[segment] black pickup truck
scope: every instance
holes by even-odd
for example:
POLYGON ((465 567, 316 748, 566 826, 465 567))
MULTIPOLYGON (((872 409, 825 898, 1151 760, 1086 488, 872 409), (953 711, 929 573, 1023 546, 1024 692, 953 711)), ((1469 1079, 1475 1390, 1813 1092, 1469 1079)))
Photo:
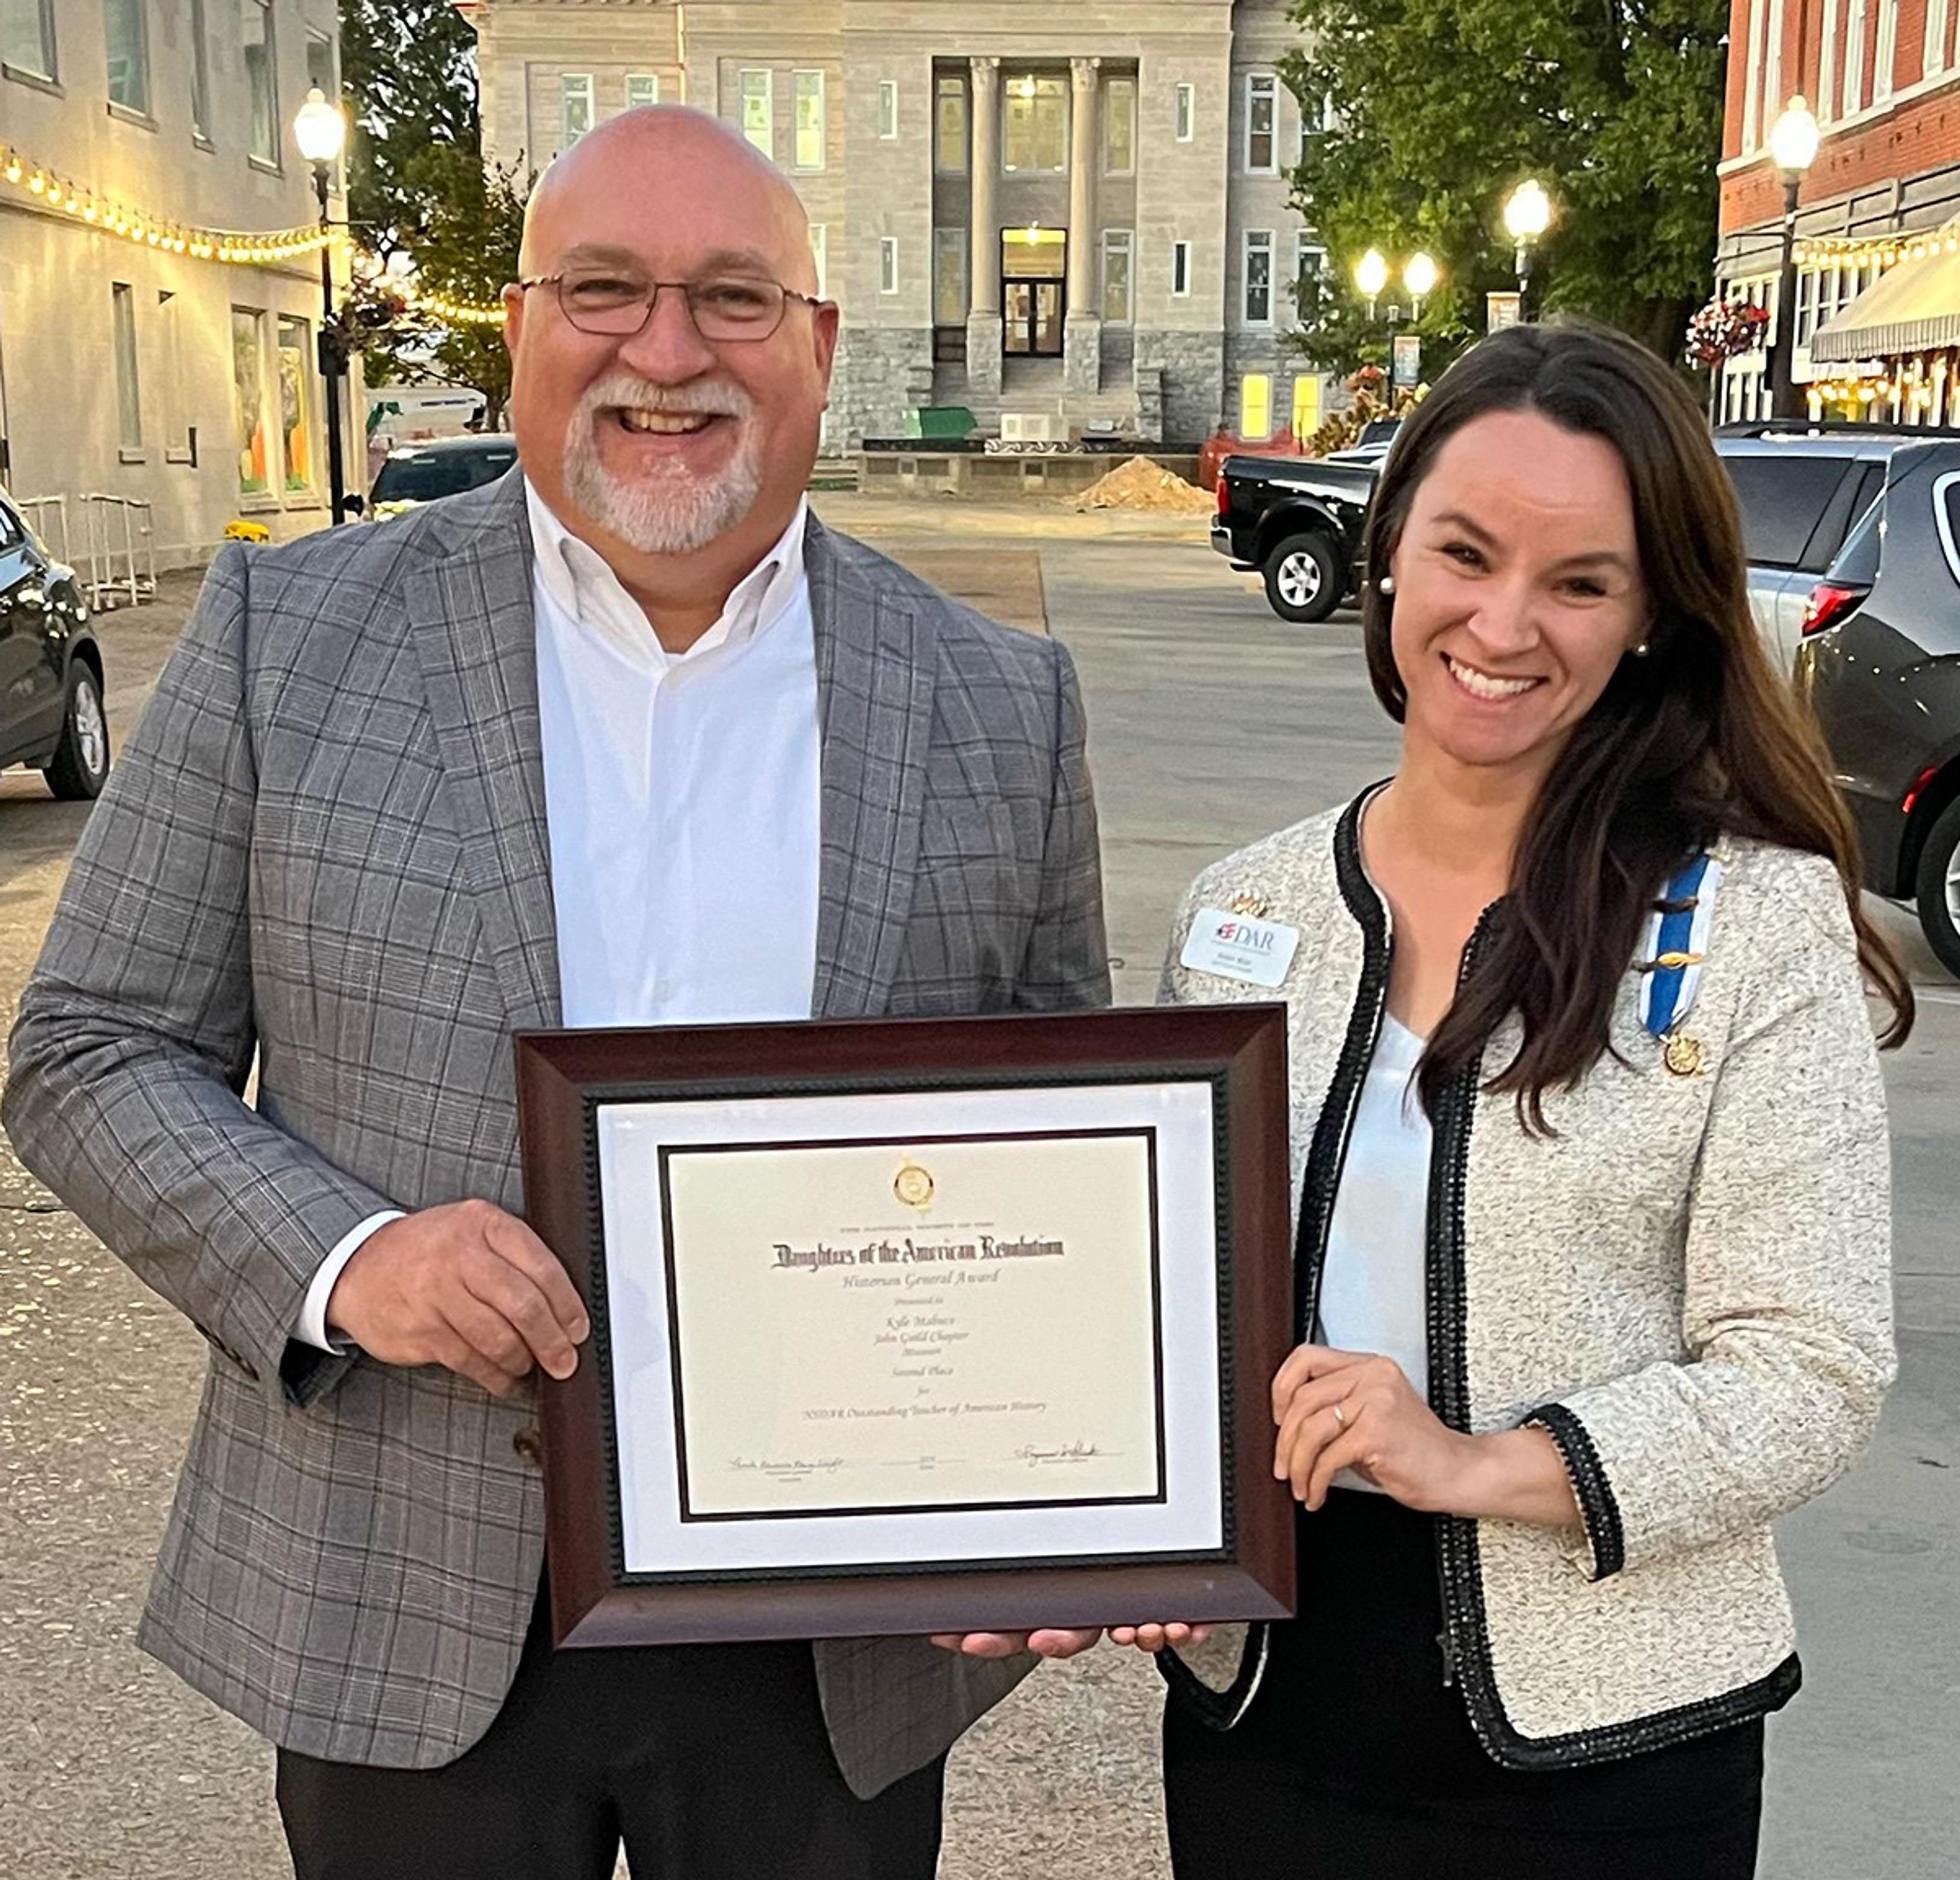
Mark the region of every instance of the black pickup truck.
POLYGON ((1282 619, 1302 623, 1319 622, 1359 590, 1363 526, 1378 466, 1236 455, 1225 458, 1217 476, 1218 511, 1211 527, 1211 545, 1236 568, 1262 571, 1269 603, 1282 619))

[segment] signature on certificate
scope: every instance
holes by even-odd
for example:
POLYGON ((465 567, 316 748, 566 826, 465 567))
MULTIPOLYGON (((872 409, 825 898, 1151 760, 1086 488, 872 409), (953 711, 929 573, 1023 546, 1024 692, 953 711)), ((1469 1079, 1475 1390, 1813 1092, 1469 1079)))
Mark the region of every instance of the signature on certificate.
POLYGON ((1106 1453, 1093 1442, 1075 1439, 1046 1446, 1025 1444, 1013 1452, 1014 1458, 1034 1465, 1074 1463, 1102 1456, 1106 1453))

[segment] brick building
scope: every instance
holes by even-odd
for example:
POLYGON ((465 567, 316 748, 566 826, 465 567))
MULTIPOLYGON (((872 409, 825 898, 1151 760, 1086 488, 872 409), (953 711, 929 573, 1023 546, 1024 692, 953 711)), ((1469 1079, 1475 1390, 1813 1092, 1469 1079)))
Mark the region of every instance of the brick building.
POLYGON ((1298 37, 1280 0, 458 0, 478 31, 485 155, 536 170, 592 125, 638 103, 684 101, 733 122, 784 170, 809 209, 820 281, 844 316, 828 439, 833 448, 903 434, 908 411, 931 404, 968 406, 988 432, 1015 413, 1188 444, 1225 418, 1262 437, 1293 410, 1293 362, 1283 337, 1295 317, 1294 280, 1324 259, 1288 196, 1305 125, 1278 66, 1298 37))
MULTIPOLYGON (((1960 423, 1960 0, 1733 0, 1721 183, 1718 284, 1731 294, 1775 309, 1783 189, 1768 148, 1771 126, 1793 94, 1808 100, 1821 122, 1822 145, 1803 182, 1796 226, 1799 272, 1794 330, 1796 377, 1810 386, 1813 414, 1894 421, 1960 423)), ((1718 415, 1730 420, 1764 415, 1769 405, 1764 355, 1758 352, 1730 362, 1725 371, 1718 415)))

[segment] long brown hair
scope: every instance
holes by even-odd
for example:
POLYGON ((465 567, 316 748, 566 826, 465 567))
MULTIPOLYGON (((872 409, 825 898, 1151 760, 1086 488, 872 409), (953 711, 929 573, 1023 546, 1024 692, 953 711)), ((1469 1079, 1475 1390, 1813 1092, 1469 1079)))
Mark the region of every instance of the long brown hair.
POLYGON ((1737 504, 1701 415, 1682 383, 1653 355, 1626 336, 1587 322, 1508 328, 1478 345, 1449 370, 1404 425, 1378 485, 1367 531, 1363 616, 1368 667, 1377 697, 1399 723, 1407 698, 1390 647, 1390 602, 1381 588, 1418 487, 1451 434, 1491 412, 1532 411, 1615 447, 1631 482, 1641 572, 1652 609, 1648 657, 1625 660, 1559 756, 1525 823, 1502 915, 1427 1049, 1418 1084, 1430 1109, 1449 1079, 1477 1064, 1493 1032, 1513 1012, 1522 1021, 1522 1047, 1488 1087, 1515 1093, 1526 1125, 1544 1133, 1545 1093, 1573 1087, 1608 1050, 1611 1011, 1647 914, 1675 870, 1720 835, 1752 838, 1831 858, 1843 884, 1863 969, 1893 1012, 1882 1042, 1901 1043, 1913 1022, 1912 989, 1897 957, 1862 912, 1854 828, 1833 785, 1816 727, 1768 657, 1752 617, 1737 504))

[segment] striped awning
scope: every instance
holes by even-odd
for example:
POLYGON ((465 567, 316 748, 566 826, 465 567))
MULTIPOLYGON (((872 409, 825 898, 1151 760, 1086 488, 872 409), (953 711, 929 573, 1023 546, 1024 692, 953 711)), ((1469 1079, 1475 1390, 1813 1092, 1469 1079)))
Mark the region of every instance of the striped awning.
POLYGON ((1930 253, 1901 262, 1815 331, 1809 352, 1814 364, 1831 364, 1885 358, 1899 358, 1960 344, 1960 253, 1949 252, 1943 247, 1930 253))

